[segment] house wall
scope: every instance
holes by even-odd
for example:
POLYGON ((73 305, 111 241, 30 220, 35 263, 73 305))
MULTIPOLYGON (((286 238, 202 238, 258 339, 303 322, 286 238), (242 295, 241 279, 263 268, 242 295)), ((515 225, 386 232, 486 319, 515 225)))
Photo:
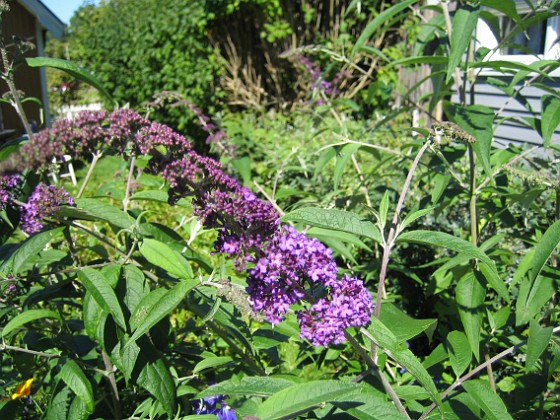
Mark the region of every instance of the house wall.
MULTIPOLYGON (((42 33, 38 28, 36 18, 20 5, 16 2, 10 2, 10 11, 3 16, 3 21, 2 34, 7 45, 12 44, 12 36, 16 35, 24 38, 36 45, 38 44, 37 34, 42 33)), ((32 97, 40 99, 43 103, 43 96, 40 71, 38 68, 31 68, 22 64, 15 72, 14 76, 16 88, 24 92, 26 97, 32 97)), ((3 124, 5 129, 17 129, 23 132, 23 127, 18 116, 15 111, 10 105, 2 104, 1 108, 3 119, 3 124)), ((29 120, 33 120, 36 124, 40 125, 43 119, 42 116, 41 108, 37 103, 30 102, 23 105, 29 120)), ((0 81, 0 95, 8 91, 8 87, 4 81, 0 81)), ((36 49, 27 53, 26 56, 37 56, 37 51, 36 49)), ((12 47, 9 51, 13 51, 12 47)))

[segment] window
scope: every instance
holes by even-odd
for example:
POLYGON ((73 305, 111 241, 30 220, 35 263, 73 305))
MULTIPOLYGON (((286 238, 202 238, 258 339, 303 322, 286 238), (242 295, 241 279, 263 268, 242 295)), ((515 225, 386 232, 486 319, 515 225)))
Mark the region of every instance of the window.
MULTIPOLYGON (((480 18, 476 31, 476 47, 487 47, 493 51, 486 59, 491 60, 507 60, 514 61, 524 64, 529 64, 535 61, 543 59, 555 60, 560 59, 560 19, 558 15, 539 20, 534 18, 534 14, 524 0, 517 0, 516 4, 519 17, 526 22, 535 21, 523 31, 519 30, 518 25, 510 18, 504 15, 498 16, 500 22, 501 38, 506 41, 500 45, 490 26, 480 18)), ((491 13, 497 13, 493 8, 491 13)))

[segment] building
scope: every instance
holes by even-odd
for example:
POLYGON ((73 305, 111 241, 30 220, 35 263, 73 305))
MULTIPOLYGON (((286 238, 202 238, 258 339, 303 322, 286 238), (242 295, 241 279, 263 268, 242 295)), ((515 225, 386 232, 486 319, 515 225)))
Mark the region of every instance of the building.
MULTIPOLYGON (((3 15, 2 24, 2 36, 8 46, 12 43, 13 35, 31 42, 35 45, 35 49, 27 53, 26 56, 43 56, 47 31, 55 38, 61 38, 65 31, 65 26, 40 0, 13 0, 8 2, 11 10, 3 15)), ((50 118, 46 74, 44 68, 31 68, 21 64, 14 73, 16 87, 25 93, 25 96, 39 99, 42 105, 29 101, 24 104, 24 108, 29 119, 35 126, 39 127, 50 124, 50 118)), ((0 107, 0 140, 24 132, 20 119, 11 105, 2 103, 0 107)), ((0 81, 0 94, 3 94, 9 89, 4 81, 0 81)))

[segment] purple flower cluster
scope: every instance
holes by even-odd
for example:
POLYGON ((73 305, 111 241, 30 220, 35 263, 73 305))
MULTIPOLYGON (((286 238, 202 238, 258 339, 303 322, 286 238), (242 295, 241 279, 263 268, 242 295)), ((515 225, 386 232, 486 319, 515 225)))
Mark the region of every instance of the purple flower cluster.
POLYGON ((194 401, 193 405, 195 409, 195 413, 198 415, 207 414, 216 414, 218 419, 219 420, 236 420, 237 418, 235 411, 225 403, 222 401, 226 398, 223 395, 217 396, 206 397, 200 400, 194 401), (221 406, 218 409, 218 403, 221 406))
POLYGON ((21 185, 22 181, 20 176, 16 175, 5 175, 0 177, 0 211, 4 210, 8 205, 10 205, 16 194, 18 189, 21 185))
MULTIPOLYGON (((323 92, 328 97, 334 97, 340 93, 340 85, 344 80, 349 78, 350 76, 349 72, 345 70, 341 70, 331 81, 327 80, 324 76, 320 66, 309 58, 303 55, 297 55, 296 60, 302 65, 303 65, 312 85, 312 89, 323 92)), ((317 102, 324 102, 322 99, 317 102)))
POLYGON ((371 296, 364 287, 362 280, 345 275, 340 281, 332 281, 326 286, 330 289, 328 297, 320 299, 309 309, 298 313, 298 319, 300 326, 301 336, 311 341, 314 346, 325 346, 331 343, 337 344, 345 341, 344 330, 349 327, 356 327, 368 324, 372 311, 372 301, 371 296))
MULTIPOLYGON (((43 147, 45 138, 52 139, 55 132, 57 147, 53 146, 49 156, 58 157, 69 150, 75 153, 90 153, 107 148, 125 156, 150 155, 146 170, 161 175, 169 185, 169 201, 172 205, 181 198, 192 196, 193 212, 207 228, 218 229, 215 250, 234 259, 238 270, 245 270, 250 263, 247 288, 250 303, 255 311, 263 313, 270 322, 279 323, 293 304, 299 305, 303 309, 297 314, 302 336, 317 346, 344 341, 344 328, 368 324, 372 310, 371 296, 360 280, 346 276, 337 281, 338 268, 332 256, 332 251, 318 241, 288 226, 281 226, 279 215, 270 203, 259 199, 256 195, 225 173, 220 163, 195 152, 187 139, 162 124, 153 123, 128 109, 119 109, 108 115, 104 113, 81 114, 75 122, 60 122, 47 134, 35 136, 43 147)), ((72 199, 62 188, 39 186, 22 210, 22 229, 28 233, 38 232, 43 226, 43 219, 64 203, 73 204, 72 199)), ((212 128, 202 114, 196 114, 209 130, 212 128)))
POLYGON ((50 216, 59 209, 62 204, 75 205, 74 201, 70 195, 62 188, 54 186, 47 186, 43 184, 39 184, 29 198, 27 202, 22 208, 21 226, 22 230, 28 234, 33 234, 39 232, 44 226, 43 222, 45 218, 50 216))
POLYGON ((336 281, 336 276, 338 269, 332 257, 332 251, 326 247, 315 238, 308 238, 305 234, 297 232, 293 227, 282 226, 274 237, 266 244, 260 257, 256 262, 254 268, 249 271, 248 284, 248 290, 253 308, 257 311, 263 311, 268 321, 272 323, 279 323, 292 304, 301 302, 310 298, 309 293, 318 286, 327 285, 336 281))

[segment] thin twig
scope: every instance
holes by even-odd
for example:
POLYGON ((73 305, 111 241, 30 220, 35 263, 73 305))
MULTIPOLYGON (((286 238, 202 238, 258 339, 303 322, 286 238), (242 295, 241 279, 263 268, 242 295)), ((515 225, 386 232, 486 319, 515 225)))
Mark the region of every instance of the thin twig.
POLYGON ((86 186, 89 181, 96 164, 101 157, 103 153, 98 151, 93 154, 92 161, 88 169, 86 176, 83 181, 80 189, 76 197, 76 198, 80 198, 85 190, 86 186))
MULTIPOLYGON (((493 357, 487 360, 483 363, 474 369, 463 376, 459 378, 451 385, 441 394, 441 400, 445 399, 454 389, 460 386, 469 379, 483 370, 489 365, 509 355, 514 353, 517 349, 527 344, 527 340, 526 340, 512 346, 493 357)), ((428 407, 420 417, 419 420, 426 418, 430 412, 434 410, 438 405, 434 403, 428 407)), ((555 335, 560 333, 560 326, 555 328, 554 327, 552 334, 555 335)))

